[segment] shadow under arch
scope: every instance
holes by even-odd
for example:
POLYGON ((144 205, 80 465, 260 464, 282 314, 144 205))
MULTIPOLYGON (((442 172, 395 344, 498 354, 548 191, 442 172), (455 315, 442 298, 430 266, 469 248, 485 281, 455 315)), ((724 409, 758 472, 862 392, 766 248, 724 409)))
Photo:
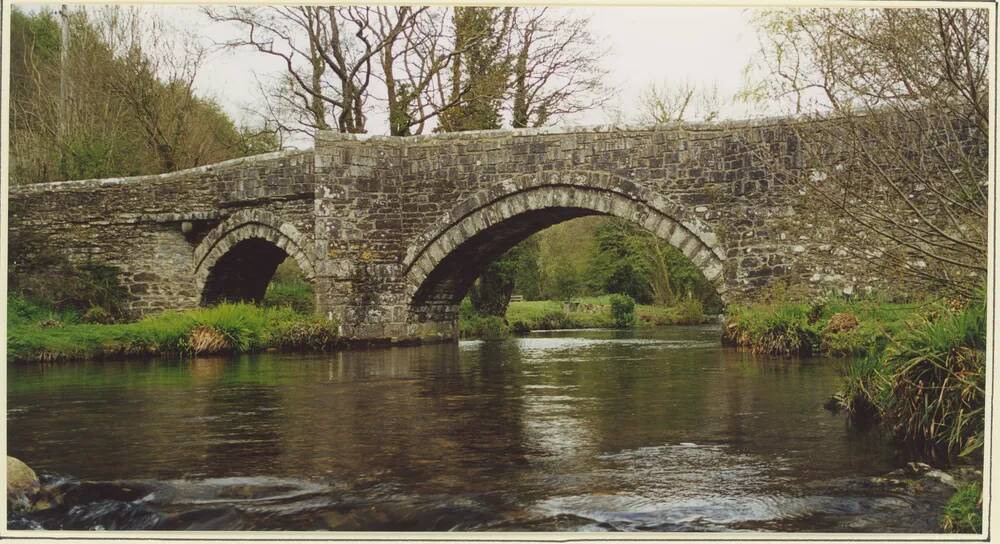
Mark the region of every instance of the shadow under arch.
POLYGON ((307 238, 291 224, 282 221, 272 213, 259 210, 247 210, 234 213, 207 234, 194 250, 194 269, 197 288, 201 294, 201 305, 227 301, 245 301, 260 302, 277 267, 288 257, 292 257, 300 268, 306 280, 311 282, 315 276, 315 261, 310 252, 307 238))
POLYGON ((606 215, 622 218, 653 233, 681 251, 696 266, 715 289, 722 301, 726 303, 725 254, 712 230, 696 219, 681 220, 690 216, 674 203, 627 180, 605 172, 547 172, 516 177, 476 194, 462 202, 429 227, 408 249, 402 264, 411 322, 448 322, 456 319, 459 302, 485 267, 515 245, 532 234, 560 222, 588 215, 606 215))

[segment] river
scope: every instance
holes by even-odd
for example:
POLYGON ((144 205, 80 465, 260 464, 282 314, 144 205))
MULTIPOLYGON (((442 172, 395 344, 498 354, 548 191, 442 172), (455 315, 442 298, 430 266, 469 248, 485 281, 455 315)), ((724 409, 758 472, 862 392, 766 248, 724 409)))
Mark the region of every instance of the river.
POLYGON ((830 414, 822 405, 837 388, 840 360, 760 357, 720 346, 717 325, 630 331, 560 331, 497 342, 464 341, 460 343, 321 354, 264 354, 234 358, 28 365, 8 367, 8 451, 36 469, 63 497, 65 505, 18 521, 26 526, 69 529, 494 530, 595 531, 619 530, 933 531, 938 504, 866 482, 895 468, 892 449, 879 434, 849 429, 842 414, 830 414))

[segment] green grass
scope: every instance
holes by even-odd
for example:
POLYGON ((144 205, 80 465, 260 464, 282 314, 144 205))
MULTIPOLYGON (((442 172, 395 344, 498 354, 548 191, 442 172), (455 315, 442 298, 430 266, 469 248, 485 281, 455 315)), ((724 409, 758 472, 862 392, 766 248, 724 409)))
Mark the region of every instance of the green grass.
POLYGON ((314 313, 315 304, 313 286, 305 280, 300 278, 291 278, 280 280, 274 280, 268 286, 263 301, 263 305, 269 307, 289 307, 299 313, 306 315, 314 313))
POLYGON ((972 483, 963 486, 957 490, 944 507, 944 512, 940 521, 941 526, 945 531, 957 533, 982 533, 982 486, 978 483, 972 483))
POLYGON ((895 333, 902 329, 907 318, 925 308, 925 304, 892 304, 869 301, 850 302, 832 298, 810 303, 785 302, 728 307, 723 330, 723 341, 728 344, 744 347, 756 353, 783 355, 803 355, 822 354, 836 356, 859 356, 879 351, 895 333), (844 329, 831 326, 831 318, 839 314, 852 317, 857 325, 844 329))
POLYGON ((263 308, 249 304, 222 304, 214 307, 178 312, 167 312, 132 323, 103 325, 74 322, 68 319, 56 322, 44 310, 11 296, 8 303, 7 353, 9 362, 46 361, 174 354, 190 355, 199 351, 193 335, 196 329, 215 340, 213 352, 247 353, 270 348, 281 349, 316 349, 332 347, 337 341, 335 324, 317 318, 304 316, 289 308, 263 308))
POLYGON ((984 299, 959 310, 942 309, 917 315, 894 336, 881 355, 881 363, 877 369, 876 394, 870 401, 878 408, 880 416, 890 424, 897 438, 933 458, 947 458, 981 455, 984 442, 986 316, 984 299))

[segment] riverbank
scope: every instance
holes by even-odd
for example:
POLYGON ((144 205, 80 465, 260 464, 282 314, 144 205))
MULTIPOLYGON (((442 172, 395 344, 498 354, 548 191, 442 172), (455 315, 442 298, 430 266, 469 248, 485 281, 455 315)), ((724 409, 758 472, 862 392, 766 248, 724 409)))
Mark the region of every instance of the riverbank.
MULTIPOLYGON (((461 338, 497 339, 514 334, 525 334, 531 331, 601 328, 620 328, 612 312, 611 295, 586 297, 567 302, 550 300, 534 301, 514 301, 509 304, 506 314, 506 323, 500 319, 476 315, 469 301, 464 301, 460 309, 459 329, 461 338)), ((673 306, 636 304, 634 308, 634 327, 654 327, 674 325, 694 325, 716 322, 718 317, 706 314, 700 302, 694 299, 689 299, 673 306)))
MULTIPOLYGON (((890 431, 899 447, 910 455, 947 466, 958 461, 981 466, 985 433, 986 313, 985 296, 962 304, 937 301, 906 305, 828 300, 814 304, 780 304, 730 308, 723 327, 723 341, 758 353, 807 355, 818 354, 853 358, 844 366, 842 383, 831 402, 832 409, 844 409, 853 425, 863 426, 877 424, 890 431)), ((981 484, 972 482, 955 491, 945 510, 943 525, 947 530, 978 531, 981 524, 981 484)))
POLYGON ((245 304, 222 304, 214 307, 178 312, 168 312, 130 323, 85 323, 72 313, 54 313, 12 296, 8 304, 7 359, 10 363, 173 355, 237 354, 268 350, 289 351, 320 351, 340 347, 336 323, 317 317, 303 315, 289 308, 271 308, 245 304))

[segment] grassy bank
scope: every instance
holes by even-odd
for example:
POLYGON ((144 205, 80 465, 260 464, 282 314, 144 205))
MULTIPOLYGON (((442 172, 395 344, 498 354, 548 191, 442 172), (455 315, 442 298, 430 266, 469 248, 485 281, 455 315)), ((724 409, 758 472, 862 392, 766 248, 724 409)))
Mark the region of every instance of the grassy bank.
MULTIPOLYGON (((611 309, 611 295, 580 298, 568 303, 557 301, 523 301, 511 302, 506 313, 506 323, 502 319, 477 316, 468 300, 464 301, 460 310, 460 333, 463 338, 502 338, 512 334, 522 334, 535 330, 557 330, 587 328, 617 328, 611 309)), ((673 306, 635 305, 636 327, 701 324, 714 320, 711 316, 706 316, 700 303, 693 298, 673 306)))
POLYGON ((850 302, 833 298, 812 303, 775 303, 728 307, 723 330, 723 343, 746 348, 756 353, 782 355, 820 355, 843 356, 862 355, 880 351, 913 315, 933 309, 936 305, 924 304, 894 304, 871 301, 850 302))
POLYGON ((982 449, 985 378, 986 315, 984 298, 964 305, 935 301, 916 304, 888 304, 871 301, 851 302, 829 300, 811 304, 784 303, 730 308, 723 330, 723 341, 760 353, 779 354, 850 356, 836 399, 855 423, 880 421, 894 433, 900 444, 924 457, 941 460, 976 455, 982 449))
MULTIPOLYGON (((898 446, 911 455, 945 465, 960 460, 976 463, 982 462, 985 427, 986 317, 985 296, 964 305, 938 302, 905 305, 858 302, 827 301, 816 304, 777 304, 730 308, 724 328, 724 341, 760 353, 852 356, 845 366, 839 391, 835 394, 836 403, 846 410, 851 423, 862 425, 879 424, 893 435, 898 446)), ((981 488, 978 482, 960 487, 946 506, 940 522, 942 529, 957 532, 980 532, 981 528, 981 488)))
POLYGON ((873 419, 880 421, 893 432, 899 442, 922 456, 945 462, 959 457, 976 459, 981 457, 984 440, 986 316, 984 299, 960 308, 936 307, 913 315, 892 336, 883 349, 855 359, 848 364, 842 387, 837 397, 855 421, 873 419))
POLYGON ((247 353, 269 349, 286 350, 320 350, 335 347, 339 342, 336 332, 336 324, 298 313, 290 308, 263 308, 248 304, 224 304, 213 307, 180 312, 168 312, 131 323, 109 324, 85 323, 72 312, 57 313, 31 304, 17 297, 11 297, 8 302, 7 356, 9 362, 46 361, 144 356, 209 354, 214 353, 247 353))

